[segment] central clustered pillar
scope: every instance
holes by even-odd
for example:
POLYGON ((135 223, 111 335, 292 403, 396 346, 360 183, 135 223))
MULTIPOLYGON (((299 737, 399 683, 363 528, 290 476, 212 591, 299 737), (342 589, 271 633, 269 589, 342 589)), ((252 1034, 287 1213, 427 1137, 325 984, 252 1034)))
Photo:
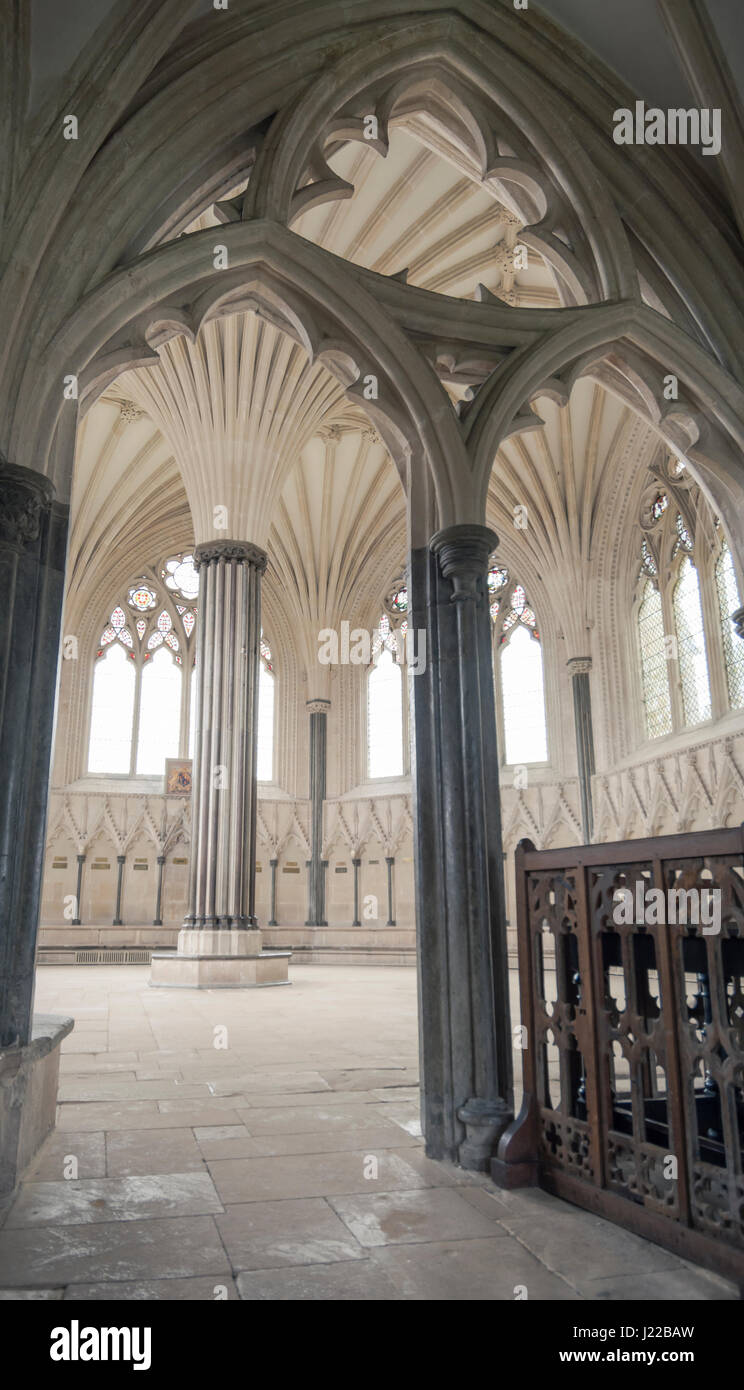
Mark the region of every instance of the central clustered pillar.
POLYGON ((461 524, 436 533, 427 547, 411 550, 409 581, 412 602, 410 620, 420 651, 426 638, 426 663, 412 681, 414 720, 413 757, 420 1014, 422 1122, 428 1156, 459 1162, 464 1168, 487 1169, 513 1113, 512 1069, 499 787, 487 571, 498 537, 484 526, 461 524))
POLYGON ((198 616, 197 714, 192 797, 192 842, 188 911, 179 935, 177 953, 154 953, 151 984, 191 987, 240 987, 287 983, 288 951, 262 951, 261 934, 255 913, 255 882, 257 791, 256 764, 259 652, 261 628, 261 577, 268 561, 264 551, 248 542, 222 541, 198 545, 193 553, 200 577, 198 616))

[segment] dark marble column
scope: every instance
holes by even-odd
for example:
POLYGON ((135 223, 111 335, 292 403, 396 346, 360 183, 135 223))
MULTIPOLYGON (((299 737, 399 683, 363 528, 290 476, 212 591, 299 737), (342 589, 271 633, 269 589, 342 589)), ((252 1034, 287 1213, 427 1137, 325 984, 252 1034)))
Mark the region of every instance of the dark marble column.
POLYGON ((498 541, 494 533, 480 525, 457 525, 435 535, 427 548, 414 549, 410 557, 411 625, 426 636, 426 669, 412 678, 415 858, 421 1031, 422 1120, 428 1155, 460 1162, 464 1167, 486 1169, 513 1111, 512 1070, 499 788, 487 575, 489 558, 498 541))
POLYGON ((307 707, 310 713, 310 765, 309 770, 311 817, 311 857, 309 871, 309 907, 306 925, 326 925, 324 908, 325 892, 325 874, 322 864, 323 805, 326 793, 326 769, 327 713, 331 702, 325 699, 314 699, 307 702, 307 707))
POLYGON ((359 916, 359 871, 362 862, 360 858, 353 858, 352 862, 354 873, 353 893, 354 897, 354 911, 353 926, 361 926, 361 922, 359 916))
POLYGON ((744 640, 744 606, 731 614, 731 620, 738 637, 744 640))
POLYGON ((199 659, 197 664, 198 706, 192 801, 193 838, 189 908, 183 927, 209 930, 236 929, 257 930, 255 907, 256 812, 257 804, 256 758, 259 652, 261 621, 261 576, 268 560, 264 551, 249 543, 226 541, 197 545, 194 554, 200 577, 198 617, 199 659))
POLYGON ((395 861, 393 857, 386 857, 387 875, 388 914, 387 926, 395 926, 396 922, 393 916, 393 869, 395 861))
POLYGON ((0 461, 0 751, 0 1047, 29 1042, 33 999, 35 949, 43 870, 47 803, 64 581, 68 509, 54 502, 52 484, 43 475, 0 461))
POLYGON ((278 862, 277 858, 270 859, 271 877, 271 904, 270 917, 268 925, 273 926, 278 925, 276 917, 277 870, 278 862))
POLYGON ((83 869, 86 859, 86 854, 77 854, 77 861, 76 906, 76 915, 72 922, 72 925, 81 925, 81 897, 82 891, 83 869))
POLYGON ((123 871, 125 863, 125 856, 120 854, 117 858, 118 871, 117 876, 117 884, 115 912, 112 925, 119 926, 124 925, 121 916, 122 894, 123 871))
POLYGON ((572 658, 567 664, 572 680, 576 736, 577 759, 584 843, 591 843, 593 831, 592 777, 595 771, 595 762, 590 682, 591 658, 572 658))
POLYGON ((164 855, 157 856, 158 872, 155 914, 152 925, 157 926, 162 926, 162 900, 163 878, 165 859, 164 855))

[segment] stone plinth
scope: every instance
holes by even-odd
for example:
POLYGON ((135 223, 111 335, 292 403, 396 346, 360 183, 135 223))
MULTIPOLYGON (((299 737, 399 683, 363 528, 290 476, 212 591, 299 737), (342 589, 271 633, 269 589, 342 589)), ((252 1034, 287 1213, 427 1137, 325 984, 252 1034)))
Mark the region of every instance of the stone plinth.
POLYGON ((0 1050, 0 1207, 10 1198, 21 1174, 28 1165, 55 1123, 59 1068, 60 1046, 64 1037, 73 1030, 73 1019, 38 1014, 33 1019, 31 1040, 23 1046, 10 1046, 0 1050))
POLYGON ((262 935, 260 930, 219 928, 200 928, 182 927, 179 933, 177 949, 179 955, 194 956, 226 956, 253 957, 261 954, 262 935))
POLYGON ((288 950, 261 950, 261 930, 199 929, 185 927, 180 930, 177 952, 154 952, 152 956, 150 984, 155 987, 206 988, 240 988, 288 984, 288 964, 292 953, 288 950))

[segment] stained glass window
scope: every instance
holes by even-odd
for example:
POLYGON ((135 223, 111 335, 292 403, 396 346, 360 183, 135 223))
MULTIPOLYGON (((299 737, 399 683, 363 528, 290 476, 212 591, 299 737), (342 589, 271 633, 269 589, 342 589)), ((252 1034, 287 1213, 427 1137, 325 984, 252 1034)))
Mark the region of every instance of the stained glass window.
POLYGON ((385 651, 395 656, 398 650, 396 636, 387 614, 382 614, 377 629, 373 632, 372 645, 372 655, 376 662, 380 658, 380 654, 385 651))
POLYGON ((193 759, 195 755, 195 750, 197 719, 197 705, 198 689, 196 669, 196 665, 194 665, 191 672, 190 681, 189 737, 188 746, 188 756, 193 759))
POLYGON ((502 703, 504 727, 505 759, 508 764, 524 764, 546 761, 548 756, 544 692, 543 663, 540 642, 530 635, 527 627, 519 623, 501 649, 500 660, 502 703))
MULTIPOLYGON (((519 623, 523 624, 533 632, 535 637, 539 640, 539 635, 536 624, 536 617, 534 611, 528 604, 524 588, 520 585, 516 585, 512 593, 510 605, 504 617, 502 624, 502 642, 508 641, 508 633, 519 623)), ((494 621, 499 611, 499 605, 497 605, 495 614, 493 602, 490 608, 491 616, 494 621)))
POLYGON ((649 738, 658 738, 672 731, 672 719, 662 601, 659 591, 649 578, 643 589, 638 616, 638 627, 641 657, 641 671, 645 712, 646 731, 649 738))
POLYGON ((169 558, 160 573, 167 587, 172 591, 191 601, 197 597, 199 590, 199 579, 192 554, 169 558))
POLYGON ((654 520, 658 520, 662 517, 668 506, 668 498, 666 494, 662 493, 658 493, 651 504, 651 515, 654 520))
MULTIPOLYGON (((193 755, 196 725, 196 684, 194 660, 196 642, 198 578, 191 555, 170 557, 161 568, 145 572, 124 590, 126 596, 114 609, 101 635, 94 672, 92 697, 93 703, 89 752, 90 771, 98 774, 161 775, 166 756, 193 755), (111 652, 117 651, 116 673, 123 668, 128 672, 119 692, 106 663, 111 652), (120 733, 107 731, 114 710, 122 725, 120 733), (163 594, 156 577, 159 573, 171 595, 163 594), (127 613, 131 614, 132 628, 127 627, 127 613), (134 742, 135 724, 139 734, 134 742)), ((273 778, 274 701, 274 665, 270 646, 261 633, 258 718, 259 760, 262 780, 273 778)))
POLYGON ((136 681, 135 668, 120 645, 116 642, 95 665, 88 761, 88 771, 93 774, 126 775, 130 770, 131 747, 136 681))
POLYGON ((498 566, 493 566, 488 573, 488 587, 490 595, 496 594, 502 590, 509 582, 509 573, 505 568, 498 566))
MULTIPOLYGON (((259 667, 258 712, 257 729, 257 780, 264 782, 273 781, 274 769, 274 702, 275 680, 270 667, 262 660, 259 667)), ((262 647, 266 645, 262 638, 262 647)))
POLYGON ((408 612, 408 594, 406 586, 401 586, 393 592, 388 601, 389 605, 393 612, 404 614, 408 612))
POLYGON ((676 528, 678 537, 681 545, 686 552, 691 552, 693 548, 693 540, 686 526, 681 513, 678 513, 676 521, 676 528))
POLYGON ((180 670, 165 650, 157 651, 152 661, 142 672, 139 733, 137 752, 136 771, 138 775, 164 775, 166 757, 178 757, 182 687, 180 670))
POLYGON ((383 639, 384 648, 380 653, 376 663, 369 675, 367 686, 368 718, 368 774, 370 778, 397 777, 402 775, 404 770, 403 753, 403 730, 402 671, 383 639))
POLYGON ((693 725, 709 718, 711 714, 711 701, 700 591, 697 571, 691 560, 687 557, 682 561, 674 592, 673 601, 676 629, 680 678, 685 724, 693 725))
POLYGON ((716 567, 715 573, 721 618, 723 646, 730 708, 735 709, 744 708, 744 641, 736 635, 730 616, 741 607, 740 597, 732 558, 728 545, 724 542, 716 567))
POLYGON ((148 586, 143 584, 129 589, 129 605, 142 613, 150 610, 155 607, 156 601, 156 593, 148 586))
POLYGON ((658 572, 657 566, 647 541, 644 539, 641 544, 642 564, 642 570, 648 574, 656 576, 658 572))

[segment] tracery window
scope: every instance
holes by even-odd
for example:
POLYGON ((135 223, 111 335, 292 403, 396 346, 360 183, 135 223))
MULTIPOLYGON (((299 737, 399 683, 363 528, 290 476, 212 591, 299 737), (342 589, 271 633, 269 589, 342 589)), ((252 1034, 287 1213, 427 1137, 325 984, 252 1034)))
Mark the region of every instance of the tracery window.
POLYGON ((403 664, 407 626, 408 600, 406 586, 401 580, 387 597, 384 611, 373 635, 371 650, 372 663, 367 679, 367 775, 372 779, 398 777, 405 772, 404 742, 405 724, 403 664))
POLYGON ((731 555, 718 520, 681 461, 673 457, 652 471, 653 479, 643 494, 640 516, 640 570, 637 591, 637 629, 646 737, 654 739, 703 722, 729 708, 744 708, 744 645, 734 632, 730 617, 739 605, 739 593, 731 555), (714 690, 727 691, 726 707, 714 708, 714 690))
POLYGON ((155 568, 147 571, 128 587, 120 602, 113 609, 101 635, 95 660, 88 759, 88 771, 95 774, 156 776, 163 773, 166 757, 189 756, 189 731, 193 718, 196 606, 193 601, 198 592, 198 578, 191 555, 174 557, 165 564, 180 568, 178 582, 170 584, 171 570, 161 566, 159 582, 155 568))
POLYGON ((502 722, 505 763, 518 765, 547 761, 548 750, 542 646, 535 613, 521 584, 513 582, 507 569, 495 564, 488 572, 489 605, 494 634, 497 639, 495 669, 502 722))
MULTIPOLYGON (((89 774, 144 776, 162 776, 167 757, 194 757, 197 712, 196 641, 198 574, 191 554, 170 556, 163 564, 146 571, 127 589, 110 613, 100 637, 94 665, 88 759, 89 774)), ((273 779, 274 710, 274 671, 270 649, 262 633, 258 718, 258 779, 273 779)))
POLYGON ((731 619, 732 614, 742 607, 732 557, 727 542, 723 540, 715 569, 716 584, 721 621, 721 632, 729 702, 732 709, 744 708, 744 642, 736 636, 731 619))
POLYGON ((638 625, 641 659, 641 669, 647 737, 654 738, 670 733, 672 729, 672 718, 661 594, 649 577, 645 582, 638 614, 638 625))
POLYGON ((268 644, 262 632, 260 645, 257 746, 257 781, 272 781, 274 777, 274 708, 275 682, 272 655, 268 644))
POLYGON ((685 556, 679 568, 673 599, 681 689, 685 724, 692 725, 709 718, 711 714, 711 703, 700 588, 697 571, 689 556, 685 556))

